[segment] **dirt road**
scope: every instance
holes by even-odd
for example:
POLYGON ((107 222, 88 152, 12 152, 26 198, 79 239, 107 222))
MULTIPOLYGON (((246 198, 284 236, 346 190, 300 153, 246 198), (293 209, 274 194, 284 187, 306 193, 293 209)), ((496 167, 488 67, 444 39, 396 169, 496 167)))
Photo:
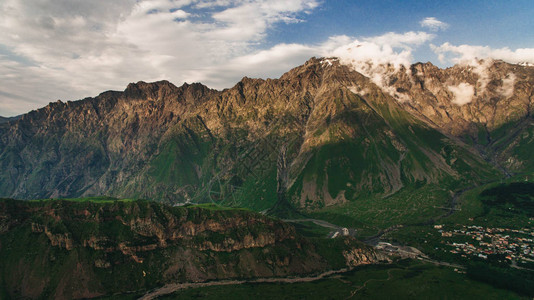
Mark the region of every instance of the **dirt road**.
POLYGON ((155 299, 161 296, 169 294, 183 289, 205 287, 213 286, 234 285, 249 283, 290 283, 309 282, 319 280, 335 274, 342 273, 349 271, 351 269, 345 268, 341 268, 343 269, 327 271, 314 276, 300 277, 282 277, 262 278, 246 280, 225 280, 204 282, 184 283, 168 284, 155 290, 149 292, 138 300, 148 300, 155 299))

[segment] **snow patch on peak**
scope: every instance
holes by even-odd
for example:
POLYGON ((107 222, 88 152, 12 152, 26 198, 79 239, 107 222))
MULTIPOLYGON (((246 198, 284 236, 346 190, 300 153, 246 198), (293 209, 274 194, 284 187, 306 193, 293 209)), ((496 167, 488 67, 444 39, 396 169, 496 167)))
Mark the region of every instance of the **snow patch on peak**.
POLYGON ((332 66, 334 62, 339 62, 339 59, 335 57, 331 58, 325 58, 321 59, 320 63, 321 63, 322 66, 332 66))

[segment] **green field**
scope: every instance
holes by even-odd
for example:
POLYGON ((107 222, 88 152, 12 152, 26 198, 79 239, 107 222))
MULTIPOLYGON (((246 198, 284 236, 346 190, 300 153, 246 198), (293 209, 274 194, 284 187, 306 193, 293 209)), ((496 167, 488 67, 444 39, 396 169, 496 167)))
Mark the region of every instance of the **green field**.
MULTIPOLYGON (((458 199, 457 211, 437 221, 448 231, 465 228, 464 226, 481 226, 485 228, 500 228, 508 230, 534 229, 534 183, 524 180, 526 176, 517 176, 512 178, 498 182, 483 185, 464 192, 458 199)), ((473 238, 466 236, 442 237, 441 233, 431 225, 421 226, 408 224, 408 225, 386 234, 383 238, 387 240, 416 247, 432 258, 441 261, 451 262, 463 265, 468 268, 468 274, 475 280, 502 286, 507 289, 524 293, 530 296, 534 295, 534 271, 530 263, 523 261, 516 261, 517 265, 531 270, 514 269, 509 266, 510 262, 504 259, 504 256, 494 255, 484 259, 469 255, 465 257, 449 252, 454 248, 445 244, 453 242, 467 242, 476 244, 473 238)))
POLYGON ((436 207, 447 206, 451 197, 451 192, 446 189, 433 185, 426 185, 419 188, 406 188, 391 196, 382 198, 377 196, 364 198, 355 200, 342 205, 326 208, 310 213, 311 217, 325 220, 337 225, 358 229, 358 237, 364 238, 373 235, 386 228, 400 224, 415 224, 427 222, 431 219, 438 217, 444 213, 442 209, 436 207))
POLYGON ((497 227, 518 228, 534 224, 530 219, 534 216, 533 212, 534 198, 534 183, 531 181, 524 182, 524 175, 506 180, 477 187, 464 193, 459 199, 459 210, 447 218, 443 219, 443 223, 454 224, 475 224, 483 226, 497 227))

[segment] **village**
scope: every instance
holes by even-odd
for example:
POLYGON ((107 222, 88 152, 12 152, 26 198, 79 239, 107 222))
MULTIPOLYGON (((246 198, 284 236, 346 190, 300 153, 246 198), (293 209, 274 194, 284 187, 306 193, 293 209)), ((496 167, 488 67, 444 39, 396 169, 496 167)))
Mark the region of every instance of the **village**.
POLYGON ((450 248, 445 250, 453 254, 457 254, 463 257, 471 257, 475 256, 484 259, 488 259, 488 256, 494 255, 498 255, 513 265, 517 262, 530 263, 534 262, 534 231, 530 228, 515 229, 501 228, 493 228, 471 225, 472 226, 459 225, 455 228, 448 228, 444 225, 434 225, 434 227, 443 238, 442 242, 450 248))

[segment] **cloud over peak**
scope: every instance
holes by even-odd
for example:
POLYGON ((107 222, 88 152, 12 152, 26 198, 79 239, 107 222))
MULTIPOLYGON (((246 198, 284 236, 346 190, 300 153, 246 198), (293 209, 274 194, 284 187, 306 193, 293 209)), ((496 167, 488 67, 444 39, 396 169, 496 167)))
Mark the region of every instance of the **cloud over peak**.
POLYGON ((502 60, 511 63, 527 63, 534 64, 534 48, 520 48, 512 51, 510 48, 506 47, 498 49, 494 49, 488 46, 484 46, 462 45, 456 46, 446 42, 439 46, 430 44, 431 49, 438 55, 438 59, 443 63, 451 62, 456 63, 464 63, 488 58, 502 60))
POLYGON ((467 83, 461 83, 455 86, 448 86, 448 90, 453 94, 453 98, 452 102, 457 105, 461 106, 465 104, 469 103, 473 100, 475 90, 473 86, 467 83))
POLYGON ((392 69, 397 70, 402 66, 408 67, 413 61, 412 51, 419 46, 428 42, 434 38, 434 35, 426 32, 415 32, 411 31, 402 34, 390 32, 380 36, 363 38, 362 40, 354 40, 347 45, 343 45, 331 51, 330 56, 334 56, 339 57, 341 63, 352 66, 355 70, 370 78, 373 82, 398 99, 402 101, 407 100, 403 95, 396 92, 396 90, 388 85, 389 77, 392 73, 392 69))

